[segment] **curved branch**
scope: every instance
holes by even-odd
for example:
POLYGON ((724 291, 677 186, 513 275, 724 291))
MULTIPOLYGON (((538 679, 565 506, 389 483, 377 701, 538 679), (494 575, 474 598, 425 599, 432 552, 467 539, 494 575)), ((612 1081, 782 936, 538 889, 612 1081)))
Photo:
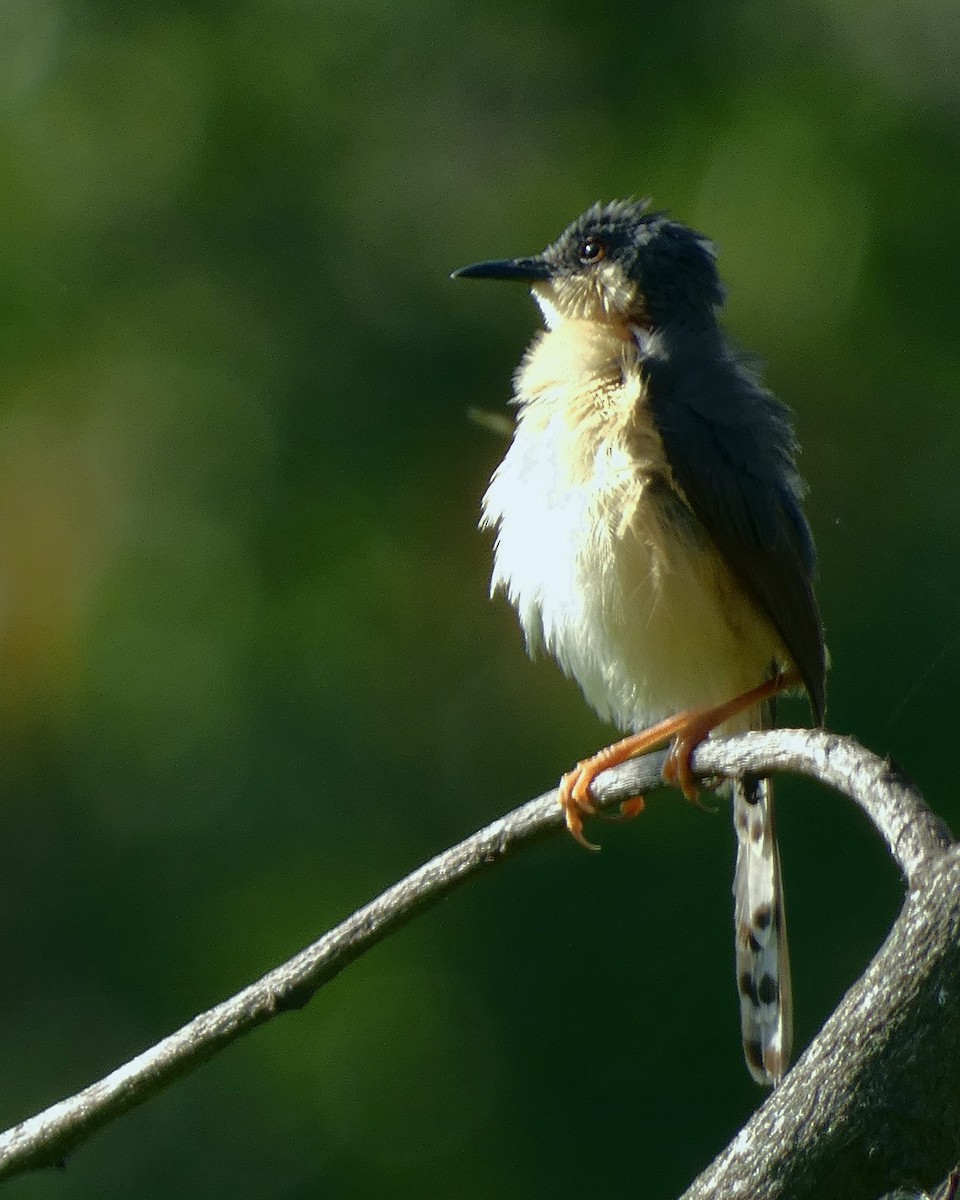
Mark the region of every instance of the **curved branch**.
POLYGON ((924 867, 937 860, 955 841, 946 823, 930 810, 916 786, 891 759, 881 759, 865 750, 856 740, 823 731, 808 731, 798 738, 796 731, 775 730, 759 735, 703 743, 694 754, 693 765, 703 774, 713 772, 728 776, 749 772, 783 771, 808 774, 854 800, 874 824, 910 886, 914 886, 924 867))
MULTIPOLYGON (((317 990, 378 941, 445 896, 460 883, 563 825, 554 790, 524 805, 426 863, 294 957, 236 995, 204 1013, 106 1077, 0 1135, 0 1180, 36 1167, 56 1164, 98 1129, 166 1087, 242 1035, 285 1010, 302 1006, 317 990)), ((960 876, 960 861, 952 857, 942 868, 937 865, 952 841, 946 827, 927 808, 918 792, 893 768, 852 741, 817 731, 777 731, 707 742, 696 750, 692 763, 698 772, 714 775, 787 770, 808 774, 850 795, 870 815, 910 883, 953 865, 960 876)), ((604 773, 594 788, 599 807, 608 808, 622 800, 663 786, 660 775, 664 755, 661 751, 604 773)), ((836 1016, 747 1129, 764 1114, 781 1113, 793 1092, 810 1072, 803 1064, 815 1060, 822 1042, 835 1036, 836 1016)), ((912 912, 909 904, 890 938, 903 937, 904 919, 912 912)), ((688 1198, 727 1193, 724 1187, 717 1192, 691 1190, 688 1198)), ((923 922, 911 928, 911 936, 923 933, 923 922)), ((757 1190, 745 1194, 762 1196, 782 1194, 757 1190)), ((865 979, 875 976, 876 961, 865 979)), ((960 899, 956 927, 960 932, 960 899)), ((960 878, 954 891, 960 898, 960 878)))
POLYGON ((960 1141, 960 899, 960 847, 953 847, 927 869, 922 886, 911 892, 883 947, 782 1083, 729 1145, 683 1196, 681 1200, 704 1200, 736 1195, 764 1200, 868 1200, 908 1179, 931 1187, 956 1160, 960 1141))
POLYGON ((899 1188, 894 1192, 889 1192, 879 1200, 955 1200, 960 1186, 960 1166, 954 1168, 932 1196, 925 1192, 919 1192, 914 1188, 899 1188))

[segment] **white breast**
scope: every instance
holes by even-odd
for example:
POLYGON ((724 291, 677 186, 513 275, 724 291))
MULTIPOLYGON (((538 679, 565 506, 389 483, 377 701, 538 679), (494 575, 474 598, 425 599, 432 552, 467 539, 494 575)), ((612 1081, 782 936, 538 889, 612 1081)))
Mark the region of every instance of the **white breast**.
POLYGON ((544 646, 579 684, 597 714, 624 729, 638 729, 686 708, 722 702, 760 682, 773 658, 782 657, 775 633, 748 601, 710 544, 671 520, 662 485, 670 472, 643 396, 643 381, 634 341, 615 328, 568 320, 538 338, 525 359, 515 381, 519 413, 515 436, 484 497, 482 525, 497 528, 491 592, 504 591, 517 610, 531 655, 544 646))

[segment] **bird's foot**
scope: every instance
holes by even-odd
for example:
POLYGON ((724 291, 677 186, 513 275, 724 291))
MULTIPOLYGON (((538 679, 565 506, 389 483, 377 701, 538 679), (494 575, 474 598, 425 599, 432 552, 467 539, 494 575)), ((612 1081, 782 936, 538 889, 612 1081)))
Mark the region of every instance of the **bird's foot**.
POLYGON ((699 788, 691 766, 691 756, 698 745, 717 727, 742 712, 753 707, 787 688, 794 686, 800 682, 798 672, 793 671, 781 674, 721 705, 709 709, 695 710, 686 714, 676 733, 662 771, 665 782, 677 786, 689 801, 699 804, 699 788))
POLYGON ((662 770, 662 776, 665 782, 679 788, 686 799, 700 807, 706 807, 699 800, 699 787, 691 767, 691 757, 693 752, 709 733, 712 726, 703 727, 699 725, 690 727, 675 738, 671 745, 662 770))
MULTIPOLYGON (((678 735, 671 745, 662 770, 662 777, 665 783, 677 787, 686 800, 703 812, 714 814, 719 810, 717 805, 704 802, 700 797, 699 782, 693 774, 690 761, 694 750, 708 735, 710 730, 695 729, 688 735, 678 735)), ((707 783, 708 788, 715 788, 723 781, 713 776, 707 783)))
POLYGON ((599 851, 600 846, 587 840, 583 831, 583 816, 594 815, 598 812, 591 795, 592 782, 604 767, 594 768, 595 758, 579 762, 575 768, 564 775, 560 781, 558 792, 558 802, 563 811, 566 825, 570 834, 583 848, 593 851, 599 851))
POLYGON ((585 838, 583 831, 583 817, 597 815, 611 821, 622 821, 632 819, 640 815, 645 805, 644 796, 638 796, 622 801, 617 814, 610 814, 599 811, 592 798, 591 787, 595 778, 611 764, 602 752, 595 757, 581 762, 560 780, 558 799, 569 832, 580 845, 589 850, 598 851, 601 847, 585 838))
MULTIPOLYGON (((560 780, 558 799, 564 814, 568 830, 577 842, 588 849, 599 850, 598 846, 588 841, 583 834, 583 816, 599 813, 591 792, 594 781, 604 771, 661 745, 682 727, 683 717, 672 717, 651 728, 625 738, 603 749, 590 758, 582 761, 560 780)), ((619 819, 631 819, 643 811, 644 801, 642 795, 621 802, 619 819)))
MULTIPOLYGON (((663 780, 678 787, 689 801, 699 804, 699 788, 691 766, 691 757, 695 749, 713 729, 745 710, 753 707, 784 689, 801 683, 798 672, 792 671, 779 675, 721 705, 707 709, 692 710, 670 717, 647 729, 622 739, 581 762, 560 780, 558 798, 569 832, 580 845, 591 850, 599 850, 598 846, 586 839, 583 830, 583 818, 599 812, 592 795, 592 785, 603 771, 672 741, 663 770, 663 780)), ((621 804, 621 819, 635 818, 644 808, 643 796, 638 796, 621 804)), ((700 805, 709 811, 711 806, 700 805)))

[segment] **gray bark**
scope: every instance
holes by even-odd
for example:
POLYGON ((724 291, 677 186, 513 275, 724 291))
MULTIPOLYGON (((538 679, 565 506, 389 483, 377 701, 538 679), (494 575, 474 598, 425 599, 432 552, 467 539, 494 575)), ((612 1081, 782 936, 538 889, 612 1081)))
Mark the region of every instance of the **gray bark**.
MULTIPOLYGON (((701 775, 732 775, 790 770, 808 774, 850 796, 872 819, 907 881, 905 904, 883 947, 787 1077, 722 1154, 691 1186, 681 1200, 741 1197, 753 1200, 874 1200, 883 1192, 935 1187, 960 1157, 960 848, 914 787, 889 763, 875 757, 851 740, 818 731, 778 731, 704 743, 693 754, 693 768, 701 775)), ((166 1087, 241 1036, 287 1009, 298 1007, 361 954, 468 878, 562 826, 555 790, 519 808, 424 865, 275 970, 92 1085, 0 1135, 0 1179, 59 1162, 97 1130, 166 1087)), ((594 790, 601 808, 659 787, 664 754, 648 755, 602 775, 594 790)))

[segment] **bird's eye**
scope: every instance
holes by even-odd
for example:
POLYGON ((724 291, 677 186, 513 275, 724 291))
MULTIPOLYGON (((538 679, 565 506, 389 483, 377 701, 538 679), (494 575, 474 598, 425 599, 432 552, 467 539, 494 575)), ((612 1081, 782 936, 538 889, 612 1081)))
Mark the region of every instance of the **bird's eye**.
POLYGON ((579 254, 580 262, 586 265, 595 263, 600 261, 605 257, 606 251, 603 241, 597 237, 587 237, 580 246, 579 254))

